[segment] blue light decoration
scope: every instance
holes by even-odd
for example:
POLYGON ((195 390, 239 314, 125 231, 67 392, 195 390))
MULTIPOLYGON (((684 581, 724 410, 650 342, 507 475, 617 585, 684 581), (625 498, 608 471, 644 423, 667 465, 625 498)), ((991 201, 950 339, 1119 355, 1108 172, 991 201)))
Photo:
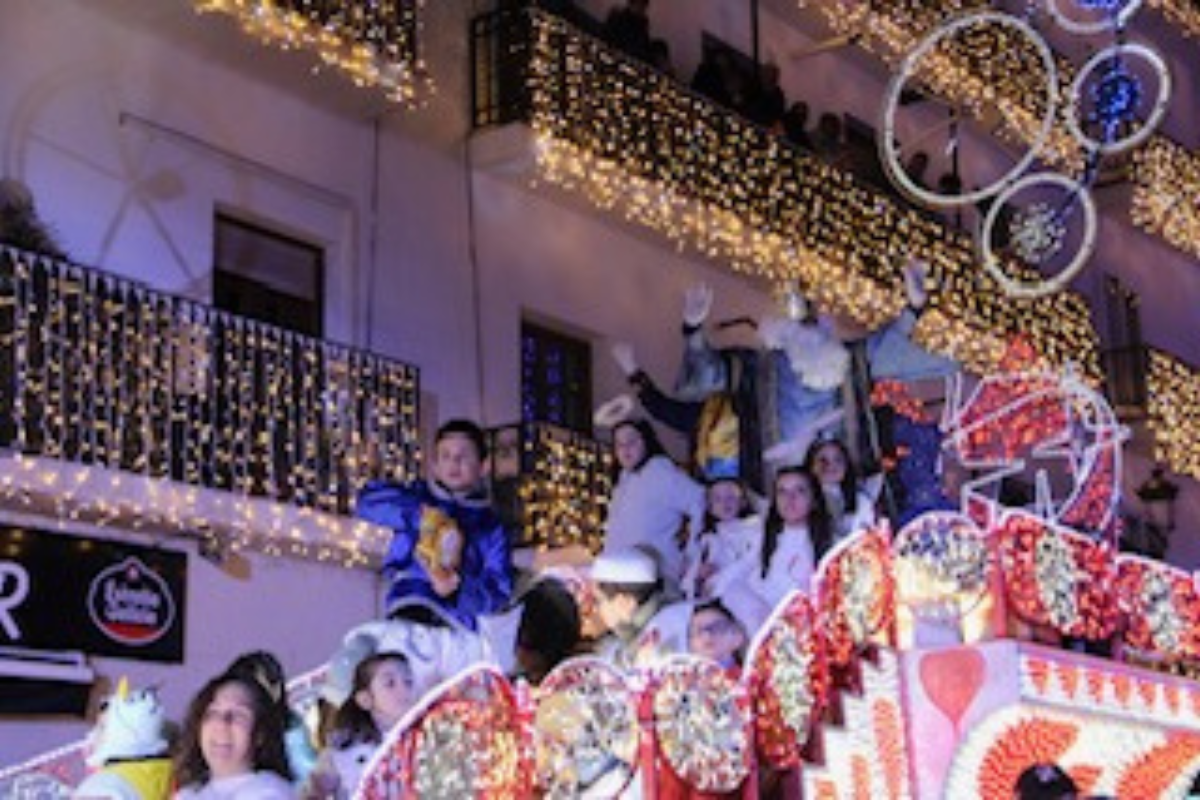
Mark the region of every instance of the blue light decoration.
POLYGON ((1090 94, 1094 109, 1088 119, 1099 124, 1103 132, 1103 141, 1112 142, 1118 137, 1120 128, 1126 123, 1134 119, 1135 113, 1143 98, 1143 89, 1140 81, 1128 68, 1124 60, 1120 58, 1112 58, 1099 80, 1091 87, 1090 94))

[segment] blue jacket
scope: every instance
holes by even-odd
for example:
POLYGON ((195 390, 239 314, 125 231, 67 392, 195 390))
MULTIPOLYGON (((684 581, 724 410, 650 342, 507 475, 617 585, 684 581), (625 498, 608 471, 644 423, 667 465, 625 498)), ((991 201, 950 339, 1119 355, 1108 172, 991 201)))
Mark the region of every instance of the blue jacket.
POLYGON ((388 614, 405 607, 423 606, 474 631, 478 615, 497 612, 506 605, 512 593, 511 549, 508 533, 484 496, 456 497, 434 481, 417 481, 403 485, 385 481, 372 481, 359 493, 356 512, 362 519, 393 529, 394 535, 383 565, 383 573, 391 581, 386 600, 388 614), (459 589, 448 597, 441 597, 434 591, 428 572, 416 554, 423 510, 436 508, 455 521, 464 538, 459 589))

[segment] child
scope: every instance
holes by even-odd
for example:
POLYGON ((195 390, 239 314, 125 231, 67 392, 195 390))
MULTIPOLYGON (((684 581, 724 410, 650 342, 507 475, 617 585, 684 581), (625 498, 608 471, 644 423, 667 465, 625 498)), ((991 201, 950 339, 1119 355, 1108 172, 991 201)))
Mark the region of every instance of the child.
POLYGON ((282 717, 274 710, 271 698, 254 679, 241 675, 226 673, 211 679, 191 701, 184 724, 175 764, 175 776, 180 789, 175 796, 179 800, 217 800, 235 797, 253 797, 257 800, 291 800, 295 798, 284 745, 282 717))
POLYGON ((577 653, 581 636, 581 623, 578 605, 573 595, 563 583, 551 576, 538 581, 523 598, 522 610, 514 648, 515 661, 520 675, 534 685, 540 684, 543 678, 560 663, 577 653))
POLYGON ((689 652, 708 658, 718 663, 734 678, 739 677, 743 655, 743 651, 747 643, 747 634, 730 610, 719 600, 710 600, 695 606, 689 625, 689 652))
POLYGON ((596 585, 598 613, 609 633, 597 644, 597 653, 622 669, 628 670, 653 666, 662 656, 684 651, 688 608, 685 604, 666 605, 654 557, 636 548, 601 553, 592 565, 591 576, 596 585))
POLYGON ((761 545, 757 552, 723 574, 717 592, 748 625, 757 629, 783 598, 793 590, 809 591, 817 563, 832 545, 831 526, 821 489, 815 477, 801 466, 789 466, 778 471, 774 482, 771 504, 763 527, 761 545))
POLYGON ((388 616, 429 625, 449 625, 476 631, 477 617, 503 609, 513 591, 509 535, 491 507, 483 479, 487 451, 483 431, 470 420, 456 419, 446 422, 437 432, 429 480, 403 485, 380 481, 369 483, 359 495, 357 509, 360 517, 393 529, 394 537, 382 568, 392 582, 387 595, 388 616))
POLYGON ((322 753, 317 766, 310 776, 302 796, 314 800, 343 800, 353 796, 363 775, 363 769, 381 742, 410 708, 414 699, 412 673, 407 659, 398 652, 382 652, 366 657, 355 669, 352 694, 339 708, 334 719, 329 745, 322 753))
POLYGON ((627 419, 618 423, 613 429, 613 449, 620 473, 611 497, 605 529, 605 552, 622 551, 637 547, 653 551, 659 567, 659 574, 668 592, 676 597, 682 577, 682 552, 676 537, 682 522, 687 519, 692 535, 699 531, 703 518, 705 503, 703 488, 684 473, 666 454, 653 428, 648 421, 627 419))
POLYGON ((762 523, 756 520, 751 526, 731 524, 752 517, 755 511, 749 490, 738 478, 720 477, 709 480, 706 487, 706 509, 701 532, 689 542, 686 555, 687 566, 682 584, 684 595, 690 598, 711 598, 714 578, 723 569, 735 563, 754 547, 753 536, 746 536, 746 527, 753 527, 756 535, 762 523))
POLYGON ((874 500, 860 481, 846 445, 837 438, 823 438, 816 441, 810 446, 804 461, 805 468, 816 477, 821 487, 825 504, 832 522, 834 541, 839 540, 876 522, 874 500))
POLYGON ((274 710, 283 720, 285 746, 289 768, 298 785, 302 783, 315 764, 316 754, 304 722, 289 706, 285 673, 279 661, 271 652, 258 650, 241 654, 226 668, 226 673, 241 675, 256 681, 271 698, 274 710))

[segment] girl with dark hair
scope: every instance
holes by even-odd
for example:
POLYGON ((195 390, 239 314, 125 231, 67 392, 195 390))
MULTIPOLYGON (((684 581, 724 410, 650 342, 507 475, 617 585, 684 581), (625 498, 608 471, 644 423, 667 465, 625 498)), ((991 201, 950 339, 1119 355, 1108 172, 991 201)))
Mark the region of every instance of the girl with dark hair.
POLYGON ((714 578, 724 569, 734 564, 752 550, 760 537, 761 520, 750 519, 756 512, 752 494, 740 479, 734 477, 709 479, 705 488, 706 506, 701 532, 691 540, 685 554, 686 568, 682 586, 686 597, 707 598, 712 596, 714 578))
POLYGON ((678 536, 682 524, 687 521, 689 538, 700 531, 705 510, 704 490, 667 456, 653 427, 644 419, 620 421, 613 429, 613 450, 619 472, 609 504, 605 532, 604 552, 640 547, 650 549, 658 562, 659 573, 669 593, 676 594, 682 575, 682 554, 678 536))
POLYGON ((832 545, 832 525, 821 489, 815 477, 803 467, 787 467, 779 471, 775 478, 771 503, 764 526, 763 541, 760 556, 761 577, 765 582, 774 577, 783 579, 780 586, 786 589, 775 601, 794 588, 808 589, 817 563, 832 545))
POLYGON ((356 666, 351 696, 338 708, 333 721, 329 747, 324 750, 301 795, 310 800, 344 800, 354 795, 363 774, 363 769, 385 737, 411 707, 414 699, 412 671, 404 654, 389 651, 376 653, 364 659, 356 666))
POLYGON ((317 755, 304 722, 289 706, 286 678, 283 668, 277 657, 268 651, 257 650, 241 654, 226 668, 226 673, 240 675, 254 680, 265 689, 271 699, 276 712, 283 718, 285 747, 291 773, 297 784, 302 783, 315 765, 317 755))
POLYGON ((843 442, 835 438, 816 440, 809 448, 805 456, 804 467, 818 480, 831 521, 833 538, 835 542, 859 530, 873 525, 877 520, 873 499, 860 481, 849 451, 843 442))
POLYGON ((290 782, 291 776, 284 747, 283 720, 265 689, 253 679, 242 674, 225 673, 209 681, 192 700, 185 719, 175 764, 175 775, 180 789, 174 796, 180 800, 218 800, 225 798, 253 796, 257 800, 292 800, 296 796, 290 782))

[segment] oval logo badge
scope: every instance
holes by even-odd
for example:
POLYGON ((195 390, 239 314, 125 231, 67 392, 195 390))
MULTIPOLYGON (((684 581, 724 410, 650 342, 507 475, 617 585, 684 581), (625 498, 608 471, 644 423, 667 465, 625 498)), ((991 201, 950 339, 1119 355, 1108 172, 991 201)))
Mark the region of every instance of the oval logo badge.
POLYGON ((88 610, 94 624, 108 637, 123 644, 138 646, 152 643, 160 638, 170 629, 175 617, 175 603, 165 581, 135 557, 130 557, 120 564, 109 567, 97 575, 90 586, 88 594, 88 610))

